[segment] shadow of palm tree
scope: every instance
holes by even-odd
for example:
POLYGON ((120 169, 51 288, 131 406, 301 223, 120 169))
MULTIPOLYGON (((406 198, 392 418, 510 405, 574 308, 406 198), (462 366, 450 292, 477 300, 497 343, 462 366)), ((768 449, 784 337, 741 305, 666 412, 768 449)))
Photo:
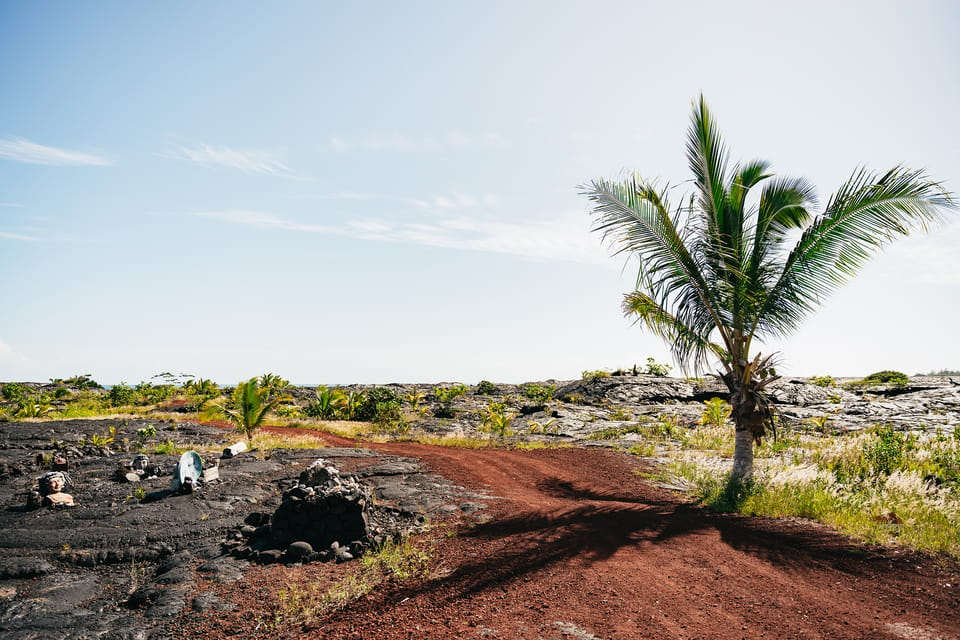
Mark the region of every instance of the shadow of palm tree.
POLYGON ((571 503, 548 512, 530 512, 477 525, 461 531, 462 536, 480 541, 504 541, 503 548, 497 554, 460 566, 448 575, 404 592, 411 597, 433 592, 450 601, 490 589, 501 588, 571 558, 590 563, 605 561, 624 547, 640 548, 644 545, 665 545, 678 538, 715 531, 723 542, 735 550, 766 561, 792 573, 828 567, 854 575, 877 575, 882 572, 884 560, 835 532, 806 525, 734 515, 713 514, 698 506, 678 501, 660 500, 645 501, 635 497, 579 489, 567 481, 553 479, 542 484, 542 489, 551 496, 568 498, 571 503))

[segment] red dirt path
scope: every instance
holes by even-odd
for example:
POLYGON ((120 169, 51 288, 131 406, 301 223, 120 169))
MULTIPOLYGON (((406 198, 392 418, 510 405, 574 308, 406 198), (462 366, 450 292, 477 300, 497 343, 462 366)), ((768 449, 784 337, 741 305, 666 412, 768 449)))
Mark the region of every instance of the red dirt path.
MULTIPOLYGON (((344 609, 293 633, 290 637, 378 639, 420 638, 631 639, 815 638, 832 639, 902 638, 920 640, 960 638, 960 564, 953 560, 861 545, 813 523, 710 514, 669 492, 654 487, 634 474, 644 463, 627 455, 599 448, 536 450, 465 450, 404 443, 364 444, 372 449, 418 458, 439 474, 466 487, 487 490, 501 499, 491 501, 485 523, 461 523, 456 535, 429 534, 434 559, 430 578, 383 586, 344 609)), ((279 637, 259 626, 278 589, 292 581, 309 583, 343 573, 349 565, 312 565, 293 570, 282 567, 252 567, 241 582, 221 589, 221 597, 241 604, 236 611, 184 617, 183 632, 243 638, 279 637)), ((321 434, 330 445, 354 445, 352 441, 321 434)))

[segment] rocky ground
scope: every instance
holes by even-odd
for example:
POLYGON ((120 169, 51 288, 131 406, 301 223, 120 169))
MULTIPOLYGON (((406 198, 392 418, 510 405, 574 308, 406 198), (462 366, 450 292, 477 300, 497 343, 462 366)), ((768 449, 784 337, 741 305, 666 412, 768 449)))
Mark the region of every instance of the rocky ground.
MULTIPOLYGON (((389 535, 419 532, 426 517, 483 508, 487 497, 452 485, 413 460, 354 447, 308 449, 247 452, 228 459, 219 459, 219 450, 232 442, 233 434, 220 428, 187 422, 176 424, 147 420, 74 420, 0 424, 0 609, 0 636, 7 638, 138 638, 170 637, 162 628, 182 610, 230 609, 235 605, 212 598, 192 598, 198 578, 227 583, 240 579, 249 559, 237 559, 229 552, 243 542, 243 529, 271 515, 300 473, 320 457, 332 463, 347 477, 353 473, 371 488, 376 504, 369 523, 371 530, 389 535), (104 446, 64 444, 89 440, 92 434, 106 433, 116 426, 115 442, 135 439, 137 430, 150 426, 158 431, 152 440, 171 439, 204 451, 211 466, 218 463, 219 478, 191 494, 177 494, 170 491, 171 475, 179 455, 151 456, 149 461, 164 468, 161 476, 128 483, 123 473, 135 454, 114 451, 104 446), (73 496, 76 507, 28 508, 28 497, 42 471, 37 468, 37 457, 63 450, 68 460, 66 492, 73 496)), ((273 558, 266 543, 261 562, 282 560, 279 549, 273 558)))
MULTIPOLYGON (((137 419, 0 423, 0 636, 7 638, 83 638, 278 637, 284 633, 327 638, 735 638, 955 638, 960 627, 960 568, 954 561, 861 546, 812 524, 708 515, 676 495, 651 486, 633 472, 646 470, 638 459, 600 447, 534 451, 453 449, 408 443, 362 444, 310 431, 322 448, 249 452, 218 461, 221 450, 236 438, 218 426, 137 419), (356 563, 333 564, 336 554, 318 554, 317 562, 300 564, 255 532, 298 487, 297 478, 320 457, 371 492, 370 527, 385 534, 426 531, 433 549, 429 576, 399 584, 386 584, 342 610, 310 619, 307 630, 269 627, 278 590, 293 583, 331 582, 355 570, 356 563), (164 474, 130 483, 125 478, 140 429, 155 428, 152 444, 168 438, 202 452, 209 467, 218 462, 219 478, 191 495, 170 492, 170 475, 178 455, 150 455, 164 474), (76 507, 28 509, 29 495, 54 451, 66 454, 68 486, 76 507), (115 426, 111 447, 92 445, 94 434, 103 438, 115 426)), ((423 417, 422 428, 436 433, 471 435, 478 430, 482 410, 494 399, 510 399, 523 439, 612 445, 616 442, 586 440, 591 434, 647 416, 674 415, 691 425, 701 415, 702 401, 723 392, 713 382, 622 375, 593 381, 553 382, 558 400, 541 405, 526 402, 520 388, 500 384, 494 397, 469 393, 455 400, 453 418, 423 417)), ((856 392, 786 379, 773 389, 786 419, 796 424, 829 413, 831 429, 857 429, 882 421, 903 429, 954 429, 960 422, 960 386, 948 378, 914 378, 907 387, 879 387, 856 392)), ((395 385, 400 393, 420 389, 414 385, 395 385)))

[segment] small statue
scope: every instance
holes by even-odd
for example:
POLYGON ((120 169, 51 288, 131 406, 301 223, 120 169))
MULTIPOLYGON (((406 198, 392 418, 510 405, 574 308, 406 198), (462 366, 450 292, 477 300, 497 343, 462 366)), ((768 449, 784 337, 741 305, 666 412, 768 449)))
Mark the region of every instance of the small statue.
POLYGON ((72 496, 62 492, 66 485, 66 477, 62 472, 56 471, 45 473, 39 480, 39 487, 43 505, 55 507, 66 506, 76 506, 72 496))

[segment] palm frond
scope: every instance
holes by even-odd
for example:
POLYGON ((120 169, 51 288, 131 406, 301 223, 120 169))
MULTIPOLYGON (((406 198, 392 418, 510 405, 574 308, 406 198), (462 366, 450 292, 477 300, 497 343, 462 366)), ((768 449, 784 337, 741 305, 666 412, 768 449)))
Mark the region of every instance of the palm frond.
POLYGON ((593 211, 597 221, 593 230, 602 232, 604 240, 614 248, 614 254, 627 253, 635 254, 639 259, 638 289, 646 291, 661 307, 679 309, 678 320, 695 332, 705 334, 715 327, 723 328, 711 285, 704 277, 702 261, 688 251, 687 245, 697 228, 692 224, 683 232, 678 231, 675 218, 670 216, 666 188, 658 190, 654 184, 635 176, 631 180, 616 182, 600 179, 589 183, 583 192, 594 204, 593 211))
POLYGON ((726 362, 726 351, 707 337, 696 332, 666 310, 647 294, 637 291, 625 294, 622 306, 624 313, 627 317, 634 316, 634 321, 643 323, 651 333, 663 339, 669 344, 674 358, 685 371, 697 370, 708 363, 708 357, 712 355, 726 362))
POLYGON ((717 216, 722 214, 727 196, 724 183, 725 179, 727 156, 719 131, 706 104, 705 98, 702 94, 695 105, 688 132, 686 148, 688 164, 694 176, 694 181, 698 188, 700 203, 699 210, 716 221, 717 216))
POLYGON ((780 278, 772 287, 763 308, 758 313, 765 329, 774 335, 784 335, 795 327, 804 316, 856 273, 870 257, 897 237, 905 236, 917 229, 926 230, 930 224, 941 219, 941 209, 956 207, 954 199, 941 183, 930 180, 922 171, 897 166, 883 174, 871 173, 861 168, 832 196, 824 211, 806 230, 787 258, 780 278))

